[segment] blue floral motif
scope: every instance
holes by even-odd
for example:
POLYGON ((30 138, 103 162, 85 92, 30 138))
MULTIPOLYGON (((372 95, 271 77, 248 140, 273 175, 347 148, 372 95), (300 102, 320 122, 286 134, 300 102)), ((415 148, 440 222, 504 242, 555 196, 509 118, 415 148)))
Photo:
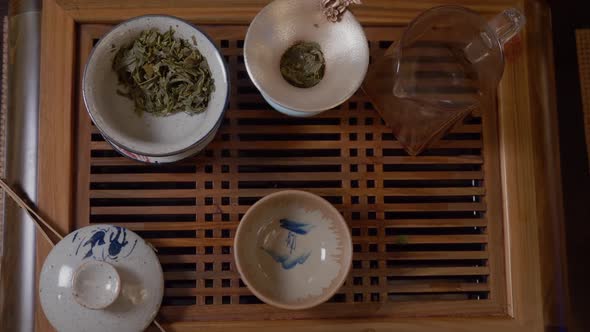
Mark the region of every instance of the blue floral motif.
MULTIPOLYGON (((125 251, 129 243, 126 238, 127 229, 121 227, 113 226, 114 227, 97 228, 92 231, 89 238, 84 237, 80 238, 75 254, 75 256, 79 254, 80 249, 86 250, 88 248, 82 259, 91 258, 104 261, 109 260, 115 261, 120 258, 124 258, 130 255, 133 251, 137 243, 137 238, 134 242, 132 246, 125 254, 125 256, 120 257, 120 254, 125 251)), ((71 242, 75 242, 78 236, 77 232, 71 242)))
POLYGON ((290 250, 290 253, 291 255, 296 248, 296 234, 290 231, 288 234, 286 242, 290 250))
POLYGON ((299 253, 297 251, 297 237, 307 235, 309 231, 314 227, 311 225, 287 219, 281 219, 279 222, 280 227, 287 230, 288 232, 284 243, 289 252, 288 254, 282 254, 270 248, 263 248, 276 262, 280 263, 283 268, 288 270, 294 267, 298 264, 304 264, 311 254, 311 251, 306 251, 299 253), (298 253, 298 255, 294 255, 294 253, 298 253))
POLYGON ((294 221, 287 219, 282 219, 279 221, 281 227, 297 234, 302 235, 306 235, 313 226, 308 224, 303 223, 294 221))
POLYGON ((110 243, 108 251, 109 252, 109 256, 114 257, 116 258, 117 256, 121 251, 128 243, 126 240, 126 230, 121 228, 122 227, 116 227, 117 231, 116 235, 115 237, 115 233, 111 233, 109 240, 110 240, 110 243), (123 229, 123 237, 121 242, 119 242, 119 238, 122 232, 123 229))
POLYGON ((93 255, 93 251, 96 246, 101 246, 105 244, 104 237, 105 239, 105 231, 101 230, 94 233, 89 240, 86 241, 83 245, 83 247, 90 246, 90 248, 84 257, 85 258, 91 257, 93 255))
POLYGON ((276 262, 280 263, 283 268, 288 270, 294 267, 298 264, 303 264, 308 258, 311 254, 311 252, 309 252, 300 256, 293 258, 289 256, 285 255, 279 256, 280 255, 275 255, 269 251, 267 249, 266 251, 276 262))

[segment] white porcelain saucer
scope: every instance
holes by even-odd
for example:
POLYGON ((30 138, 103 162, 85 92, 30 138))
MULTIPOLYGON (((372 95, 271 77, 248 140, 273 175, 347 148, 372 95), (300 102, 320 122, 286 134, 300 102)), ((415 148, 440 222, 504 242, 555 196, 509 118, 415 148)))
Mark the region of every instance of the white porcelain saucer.
POLYGON ((95 225, 82 228, 69 234, 52 249, 45 261, 40 275, 39 294, 44 313, 55 329, 61 332, 143 331, 154 320, 162 301, 164 285, 162 268, 152 248, 137 234, 122 227, 107 225, 95 225))

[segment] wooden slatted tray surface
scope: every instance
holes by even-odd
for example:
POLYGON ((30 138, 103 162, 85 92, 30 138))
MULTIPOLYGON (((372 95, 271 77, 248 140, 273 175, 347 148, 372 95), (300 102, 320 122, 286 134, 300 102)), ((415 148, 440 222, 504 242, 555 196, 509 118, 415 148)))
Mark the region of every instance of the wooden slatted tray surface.
MULTIPOLYGON (((476 111, 430 149, 418 157, 407 156, 361 90, 339 108, 312 118, 290 118, 273 111, 264 101, 249 79, 243 62, 242 49, 247 25, 203 27, 217 42, 229 65, 232 84, 229 110, 216 138, 201 155, 172 165, 146 165, 126 159, 113 150, 91 123, 80 96, 77 102, 75 228, 97 223, 122 225, 137 232, 156 247, 165 273, 165 295, 160 315, 164 321, 202 320, 231 320, 392 316, 501 314, 506 306, 506 294, 499 177, 497 167, 485 167, 498 164, 495 109, 486 112, 476 111), (285 311, 261 303, 241 282, 233 260, 233 237, 240 219, 249 207, 262 196, 282 189, 302 189, 321 195, 335 205, 349 223, 354 243, 353 265, 345 285, 329 302, 311 310, 285 311)), ((112 27, 110 25, 79 25, 78 49, 79 79, 92 45, 112 27)), ((373 57, 384 51, 400 35, 401 27, 368 27, 366 31, 373 57)))

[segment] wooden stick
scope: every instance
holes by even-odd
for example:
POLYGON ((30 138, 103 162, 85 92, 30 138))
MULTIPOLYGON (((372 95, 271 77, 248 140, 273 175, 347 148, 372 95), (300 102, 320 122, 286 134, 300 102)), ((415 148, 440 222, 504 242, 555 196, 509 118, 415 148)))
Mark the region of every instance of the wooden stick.
MULTIPOLYGON (((0 186, 14 201, 17 205, 26 211, 34 222, 40 232, 45 239, 54 247, 56 243, 53 242, 41 224, 51 231, 55 236, 61 240, 63 239, 63 236, 38 214, 35 211, 32 207, 28 204, 6 183, 5 179, 0 178, 0 186)), ((153 322, 156 327, 158 327, 161 332, 166 332, 164 328, 154 319, 153 322)))
POLYGON ((20 207, 25 210, 34 221, 41 234, 45 237, 47 241, 53 245, 56 245, 50 238, 46 232, 41 226, 42 224, 50 230, 55 236, 61 240, 64 237, 58 232, 47 222, 39 215, 15 192, 12 189, 6 182, 5 180, 0 178, 0 186, 15 202, 20 207))
POLYGON ((162 332, 166 332, 164 328, 157 322, 158 321, 154 319, 153 321, 154 325, 156 325, 157 328, 162 332))

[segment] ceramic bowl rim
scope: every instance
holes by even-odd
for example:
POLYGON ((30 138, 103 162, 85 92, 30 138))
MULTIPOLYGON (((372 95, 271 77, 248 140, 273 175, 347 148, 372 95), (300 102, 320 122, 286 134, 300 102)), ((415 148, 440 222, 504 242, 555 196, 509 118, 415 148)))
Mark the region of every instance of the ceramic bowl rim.
POLYGON ((224 117, 229 105, 231 90, 231 81, 229 75, 229 67, 215 41, 206 33, 193 24, 185 20, 172 15, 158 14, 147 14, 130 18, 116 25, 102 37, 92 49, 84 66, 84 70, 82 78, 82 85, 81 89, 83 101, 88 114, 95 125, 106 139, 115 143, 126 150, 134 153, 152 157, 164 157, 173 156, 195 148, 200 143, 205 140, 218 123, 223 121, 224 117), (223 104, 223 108, 216 123, 207 132, 204 136, 189 146, 181 149, 161 154, 147 153, 133 149, 115 140, 105 133, 105 131, 97 124, 91 111, 87 100, 87 96, 85 87, 87 83, 87 74, 91 58, 104 41, 104 37, 114 32, 123 25, 138 20, 146 19, 148 18, 165 18, 178 21, 188 25, 194 30, 204 36, 210 43, 222 65, 221 69, 227 85, 227 93, 223 104))
POLYGON ((352 264, 352 257, 353 253, 352 246, 352 237, 347 222, 337 209, 329 202, 322 197, 307 191, 297 190, 282 190, 267 195, 256 202, 248 209, 240 221, 236 230, 233 247, 236 266, 242 280, 249 290, 261 300, 266 303, 282 309, 299 310, 312 308, 323 303, 332 297, 342 286, 349 275, 352 264), (241 234, 248 216, 252 214, 254 210, 262 205, 266 202, 281 196, 293 196, 296 195, 304 196, 316 201, 338 216, 334 221, 341 224, 344 231, 342 233, 344 242, 348 243, 350 249, 348 253, 349 259, 345 261, 337 277, 335 278, 337 282, 331 291, 324 291, 322 295, 315 297, 315 300, 306 302, 302 304, 288 304, 274 300, 262 295, 255 287, 253 287, 245 276, 242 268, 237 247, 242 237, 241 234))
MULTIPOLYGON (((340 105, 352 97, 361 87, 367 74, 369 65, 370 51, 368 47, 368 40, 362 26, 351 11, 347 10, 343 13, 341 20, 345 19, 350 20, 353 24, 357 24, 360 28, 364 39, 364 45, 367 45, 367 51, 366 64, 364 67, 362 75, 363 79, 359 80, 358 84, 355 89, 352 90, 337 101, 325 107, 316 107, 304 109, 296 108, 283 102, 279 102, 262 88, 257 78, 251 74, 250 65, 248 58, 247 46, 248 44, 248 35, 250 32, 252 26, 260 16, 266 12, 270 6, 272 6, 276 1, 276 0, 269 3, 259 11, 249 24, 244 40, 243 54, 245 67, 252 82, 260 92, 262 92, 270 99, 274 102, 284 107, 298 112, 309 113, 318 113, 332 109, 340 105)), ((340 21, 339 22, 330 24, 338 24, 342 22, 340 21)))
POLYGON ((204 138, 204 139, 196 143, 195 143, 193 147, 177 154, 165 156, 159 156, 145 155, 129 151, 134 153, 137 155, 145 157, 161 158, 170 157, 176 157, 181 154, 190 150, 190 154, 180 158, 174 160, 166 161, 150 161, 134 158, 122 152, 123 147, 118 146, 116 142, 110 141, 105 135, 103 138, 111 147, 123 157, 136 162, 147 165, 167 165, 182 161, 187 159, 193 157, 203 151, 209 143, 201 147, 199 146, 208 139, 216 135, 221 127, 222 123, 218 122, 215 127, 213 131, 209 132, 204 138))

